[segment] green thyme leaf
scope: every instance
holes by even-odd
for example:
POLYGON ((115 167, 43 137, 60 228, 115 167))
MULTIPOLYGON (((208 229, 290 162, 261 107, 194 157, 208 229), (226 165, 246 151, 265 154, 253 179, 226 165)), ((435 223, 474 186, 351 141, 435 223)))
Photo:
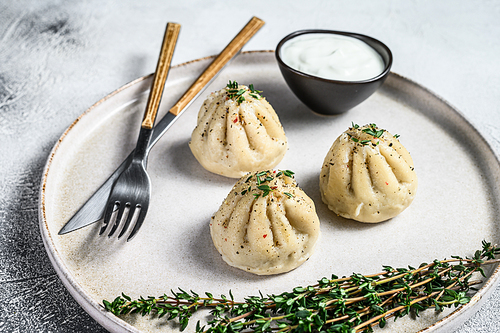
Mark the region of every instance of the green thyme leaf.
POLYGON ((261 185, 256 187, 259 188, 257 189, 264 191, 271 191, 272 189, 267 185, 261 185))
POLYGON ((232 89, 237 89, 239 85, 238 82, 229 80, 229 82, 226 87, 232 89))
POLYGON ((365 128, 367 129, 363 129, 363 132, 373 136, 377 138, 379 138, 383 135, 384 131, 385 130, 377 130, 370 128, 365 128))

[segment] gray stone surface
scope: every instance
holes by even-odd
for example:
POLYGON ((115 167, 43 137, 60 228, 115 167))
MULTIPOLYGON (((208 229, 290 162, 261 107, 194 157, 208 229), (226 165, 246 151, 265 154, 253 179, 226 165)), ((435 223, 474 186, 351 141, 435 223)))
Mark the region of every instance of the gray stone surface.
MULTIPOLYGON (((500 48, 500 3, 496 1, 357 1, 353 0, 337 1, 265 1, 239 2, 194 0, 182 1, 156 0, 145 1, 121 0, 57 1, 1 0, 0 5, 0 320, 0 332, 105 332, 102 328, 80 308, 65 289, 55 273, 45 252, 38 226, 38 195, 43 167, 51 149, 65 129, 86 109, 105 95, 128 82, 153 71, 166 21, 174 21, 183 24, 173 63, 175 64, 218 53, 231 37, 254 15, 263 19, 268 23, 244 49, 274 49, 281 38, 292 31, 304 28, 321 28, 359 32, 381 39, 392 49, 395 59, 393 70, 429 88, 458 108, 480 129, 496 150, 500 152, 500 64, 499 60, 500 48)), ((500 332, 500 287, 488 300, 457 332, 500 332)))

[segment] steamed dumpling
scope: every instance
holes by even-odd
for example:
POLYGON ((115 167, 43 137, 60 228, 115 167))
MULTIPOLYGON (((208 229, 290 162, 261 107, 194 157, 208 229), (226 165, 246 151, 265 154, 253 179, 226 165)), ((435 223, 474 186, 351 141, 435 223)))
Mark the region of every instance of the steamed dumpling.
POLYGON ((238 181, 213 217, 210 226, 210 230, 213 242, 225 262, 232 266, 260 275, 278 274, 289 271, 299 266, 311 256, 320 235, 320 224, 313 201, 298 187, 290 171, 266 171, 246 175, 238 181))
POLYGON ((323 202, 334 212, 343 217, 369 223, 380 222, 391 218, 399 214, 410 205, 415 196, 417 188, 417 178, 412 159, 409 153, 396 137, 384 130, 380 129, 373 123, 362 127, 354 125, 338 137, 331 147, 324 161, 320 175, 320 189, 323 202))
POLYGON ((284 131, 277 115, 271 105, 250 84, 250 88, 230 81, 227 87, 217 92, 212 93, 204 102, 198 114, 198 123, 192 134, 189 146, 194 156, 205 169, 214 173, 233 178, 238 178, 249 172, 270 169, 276 166, 283 158, 287 149, 287 141, 284 131))

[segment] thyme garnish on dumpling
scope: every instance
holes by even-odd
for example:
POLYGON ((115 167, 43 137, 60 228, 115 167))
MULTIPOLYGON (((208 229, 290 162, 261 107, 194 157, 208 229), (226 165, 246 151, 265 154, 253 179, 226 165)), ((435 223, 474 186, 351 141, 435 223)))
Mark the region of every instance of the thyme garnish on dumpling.
MULTIPOLYGON (((286 177, 293 178, 294 172, 287 170, 280 170, 277 174, 276 172, 264 171, 260 172, 255 175, 256 177, 257 188, 263 192, 261 193, 254 193, 253 195, 257 200, 260 196, 265 197, 275 190, 275 188, 265 184, 267 182, 269 182, 283 175, 288 176, 286 177)), ((252 191, 252 187, 250 186, 241 192, 241 195, 245 195, 248 192, 252 191)), ((293 194, 286 192, 282 193, 291 198, 295 197, 293 194)), ((254 177, 251 175, 246 179, 245 183, 247 183, 254 177)))
MULTIPOLYGON (((376 125, 377 124, 371 123, 366 128, 362 129, 362 132, 367 134, 373 136, 373 138, 380 138, 386 130, 382 129, 378 129, 376 125)), ((367 139, 361 141, 357 138, 348 133, 348 134, 352 141, 357 142, 355 143, 360 143, 363 145, 367 145, 372 141, 367 139)), ((361 127, 357 124, 352 123, 352 128, 356 130, 360 128, 361 127)), ((380 144, 378 140, 376 144, 380 144)))
POLYGON ((240 104, 246 100, 243 94, 248 91, 250 96, 258 100, 259 99, 263 97, 259 94, 263 92, 262 91, 256 90, 253 85, 254 84, 251 84, 247 87, 243 86, 240 89, 240 85, 236 81, 232 81, 230 80, 226 87, 227 93, 228 93, 227 97, 234 100, 239 104, 240 104))
MULTIPOLYGON (((256 200, 259 196, 265 197, 277 188, 273 186, 271 187, 264 183, 270 182, 277 178, 281 177, 283 175, 290 178, 293 178, 294 172, 289 170, 281 170, 276 173, 276 171, 272 172, 268 171, 263 171, 256 174, 256 180, 257 188, 263 192, 261 193, 258 192, 253 194, 256 200)), ((293 194, 286 192, 282 192, 290 198, 292 198, 295 196, 293 194)), ((245 181, 247 182, 253 177, 251 176, 245 181)), ((251 187, 247 190, 250 191, 251 187)))
POLYGON ((483 240, 481 250, 477 250, 472 258, 464 258, 454 256, 450 259, 421 264, 418 268, 395 268, 384 266, 383 272, 370 275, 353 274, 349 277, 340 278, 334 275, 330 278, 321 278, 316 285, 305 287, 296 287, 291 291, 276 295, 246 297, 244 301, 235 301, 230 290, 229 297, 222 295, 218 298, 207 292, 202 296, 192 291, 188 292, 181 290, 158 298, 150 297, 133 300, 124 293, 111 302, 103 300, 104 308, 118 316, 130 313, 138 313, 142 315, 156 314, 169 320, 179 319, 181 332, 186 328, 193 313, 203 308, 209 308, 213 318, 205 326, 198 322, 196 326, 196 333, 249 332, 310 332, 315 331, 352 333, 357 332, 371 332, 374 326, 384 327, 391 316, 395 319, 414 313, 417 317, 421 311, 431 308, 440 313, 445 308, 458 307, 470 301, 469 291, 474 290, 473 286, 483 282, 477 279, 479 275, 485 276, 482 266, 500 263, 494 256, 500 254, 500 248, 483 240))

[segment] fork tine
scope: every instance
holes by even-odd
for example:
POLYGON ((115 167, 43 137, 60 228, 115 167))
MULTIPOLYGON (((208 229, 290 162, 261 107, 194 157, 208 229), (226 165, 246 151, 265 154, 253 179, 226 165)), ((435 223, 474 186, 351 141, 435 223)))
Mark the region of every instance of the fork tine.
POLYGON ((127 211, 127 209, 129 206, 128 202, 127 204, 120 204, 118 210, 116 221, 112 227, 111 231, 109 232, 108 237, 111 237, 116 231, 121 223, 122 220, 127 211))
POLYGON ((106 207, 106 208, 103 221, 103 225, 100 230, 98 235, 102 235, 106 230, 110 224, 111 222, 111 218, 116 206, 120 206, 118 202, 108 202, 108 204, 106 207))
POLYGON ((129 235, 127 239, 127 242, 131 240, 134 237, 141 227, 144 221, 148 208, 149 203, 141 206, 139 215, 132 231, 129 235))
POLYGON ((137 220, 137 214, 138 210, 140 213, 141 208, 140 204, 136 204, 135 206, 130 206, 130 209, 128 214, 127 219, 121 231, 118 236, 118 239, 120 239, 123 235, 129 228, 130 223, 134 220, 137 220))

